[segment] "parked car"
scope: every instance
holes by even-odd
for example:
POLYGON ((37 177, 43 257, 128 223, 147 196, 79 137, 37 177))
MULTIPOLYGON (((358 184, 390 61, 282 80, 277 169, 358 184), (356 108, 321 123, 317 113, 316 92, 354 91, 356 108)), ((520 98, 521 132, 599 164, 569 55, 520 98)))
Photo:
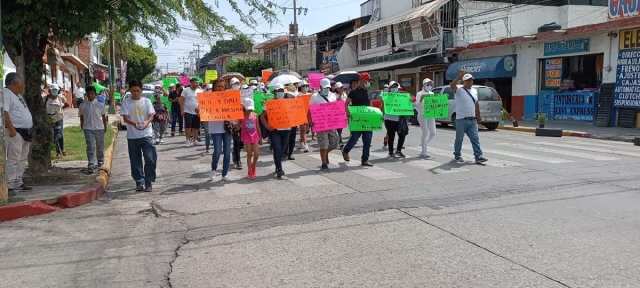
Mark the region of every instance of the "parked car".
MULTIPOLYGON (((152 102, 156 100, 154 99, 153 98, 154 92, 152 91, 146 91, 146 90, 142 92, 142 97, 144 97, 150 99, 152 102)), ((125 130, 128 124, 125 123, 123 118, 121 114, 120 116, 120 119, 118 124, 118 128, 121 130, 125 130)), ((129 92, 127 92, 123 98, 122 100, 131 98, 131 93, 129 92)))
MULTIPOLYGON (((381 97, 383 90, 374 90, 376 91, 371 92, 370 97, 371 107, 381 108, 382 103, 381 98, 381 97)), ((413 124, 414 125, 418 125, 417 116, 417 111, 414 110, 414 115, 409 118, 409 123, 413 124)), ((411 95, 411 101, 413 102, 417 101, 414 95, 411 95)), ((406 91, 401 90, 398 92, 402 92, 405 93, 406 91)))
MULTIPOLYGON (((501 113, 502 107, 502 101, 498 93, 494 88, 478 85, 472 85, 478 92, 478 98, 481 116, 481 124, 490 130, 494 130, 498 128, 500 122, 502 117, 501 113)), ((449 110, 449 117, 436 119, 436 122, 445 127, 451 124, 455 127, 455 117, 456 119, 455 109, 456 105, 454 97, 454 93, 448 85, 446 86, 437 87, 433 89, 433 94, 448 94, 449 110)), ((458 85, 459 89, 463 85, 458 85)))

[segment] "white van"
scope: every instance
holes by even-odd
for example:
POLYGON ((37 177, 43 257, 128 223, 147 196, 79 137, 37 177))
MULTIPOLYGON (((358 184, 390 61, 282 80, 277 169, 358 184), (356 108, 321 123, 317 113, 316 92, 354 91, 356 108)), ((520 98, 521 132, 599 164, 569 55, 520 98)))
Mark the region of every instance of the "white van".
MULTIPOLYGON (((501 112, 502 108, 502 101, 499 95, 495 89, 487 86, 473 85, 473 86, 478 92, 478 96, 480 112, 482 119, 481 124, 490 130, 494 130, 498 128, 502 116, 501 112)), ((454 94, 449 85, 445 86, 437 87, 433 89, 433 94, 448 94, 449 110, 449 118, 439 118, 435 121, 445 127, 451 124, 455 127, 455 122, 456 116, 455 111, 456 103, 454 98, 454 94)), ((458 85, 459 89, 463 85, 458 85)))

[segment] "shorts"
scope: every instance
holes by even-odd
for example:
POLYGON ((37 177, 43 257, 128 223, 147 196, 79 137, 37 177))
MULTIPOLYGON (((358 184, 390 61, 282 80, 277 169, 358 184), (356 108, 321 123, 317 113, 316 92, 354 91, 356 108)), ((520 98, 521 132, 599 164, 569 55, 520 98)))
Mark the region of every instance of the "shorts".
POLYGON ((198 115, 187 113, 185 113, 184 118, 184 128, 187 129, 200 129, 200 118, 198 115))
POLYGON ((332 131, 325 131, 316 133, 317 141, 320 147, 320 149, 332 149, 337 147, 338 145, 338 136, 335 130, 330 130, 332 131))

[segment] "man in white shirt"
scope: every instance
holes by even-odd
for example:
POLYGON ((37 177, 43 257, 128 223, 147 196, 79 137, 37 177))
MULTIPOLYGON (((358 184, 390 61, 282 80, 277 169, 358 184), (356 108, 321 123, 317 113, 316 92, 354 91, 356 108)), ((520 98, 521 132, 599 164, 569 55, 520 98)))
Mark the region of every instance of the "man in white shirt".
MULTIPOLYGON (((317 140, 319 145, 322 164, 321 169, 324 170, 329 170, 328 164, 329 164, 328 154, 338 146, 338 135, 336 130, 331 130, 327 131, 316 132, 317 140)), ((310 105, 333 102, 337 101, 336 95, 330 92, 331 84, 329 79, 324 78, 320 82, 320 86, 321 90, 313 94, 310 100, 310 105)), ((312 129, 313 129, 314 123, 310 111, 308 114, 312 129)))
POLYGON ((182 92, 180 100, 181 114, 184 117, 185 133, 186 140, 185 147, 191 147, 194 145, 200 145, 200 141, 197 141, 198 137, 198 131, 200 128, 200 119, 199 114, 197 94, 203 92, 199 87, 197 78, 192 78, 190 81, 190 86, 185 88, 182 92))
POLYGON ((33 189, 24 185, 23 180, 23 175, 27 165, 30 143, 33 142, 34 137, 32 116, 21 94, 24 93, 25 85, 24 78, 18 73, 13 72, 7 74, 5 79, 4 98, 5 137, 6 153, 6 171, 8 179, 8 188, 10 196, 16 196, 16 191, 29 191, 33 189))
POLYGON ((454 144, 454 157, 457 162, 464 162, 461 153, 463 139, 465 134, 469 137, 474 153, 475 161, 478 165, 487 161, 483 154, 480 145, 478 130, 478 124, 481 120, 478 98, 478 92, 473 86, 474 77, 470 74, 466 74, 464 70, 460 70, 457 78, 451 82, 450 87, 455 94, 454 98, 456 102, 456 121, 455 119, 456 136, 454 144), (459 88, 457 84, 462 79, 463 85, 459 88))
POLYGON ((76 87, 73 92, 73 95, 76 101, 76 107, 78 107, 84 102, 84 98, 86 93, 86 90, 82 87, 80 82, 76 82, 76 87))

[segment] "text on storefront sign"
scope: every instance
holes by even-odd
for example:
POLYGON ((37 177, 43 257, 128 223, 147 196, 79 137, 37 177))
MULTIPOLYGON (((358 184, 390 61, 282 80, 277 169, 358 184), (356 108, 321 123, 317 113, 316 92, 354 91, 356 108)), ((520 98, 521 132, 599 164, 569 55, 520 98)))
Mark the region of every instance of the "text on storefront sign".
POLYGON ((558 42, 544 43, 544 56, 550 56, 566 54, 583 52, 587 52, 590 50, 589 46, 589 39, 578 39, 574 40, 570 40, 558 42))
POLYGON ((640 48, 640 28, 634 28, 636 29, 621 30, 619 36, 619 50, 637 49, 640 48))
POLYGON ((630 50, 624 51, 620 50, 618 54, 616 81, 614 93, 614 107, 621 108, 640 108, 640 50, 630 50))
POLYGON ((638 12, 640 8, 640 0, 608 0, 608 19, 612 20, 615 19, 619 19, 633 17, 638 16, 638 12))

